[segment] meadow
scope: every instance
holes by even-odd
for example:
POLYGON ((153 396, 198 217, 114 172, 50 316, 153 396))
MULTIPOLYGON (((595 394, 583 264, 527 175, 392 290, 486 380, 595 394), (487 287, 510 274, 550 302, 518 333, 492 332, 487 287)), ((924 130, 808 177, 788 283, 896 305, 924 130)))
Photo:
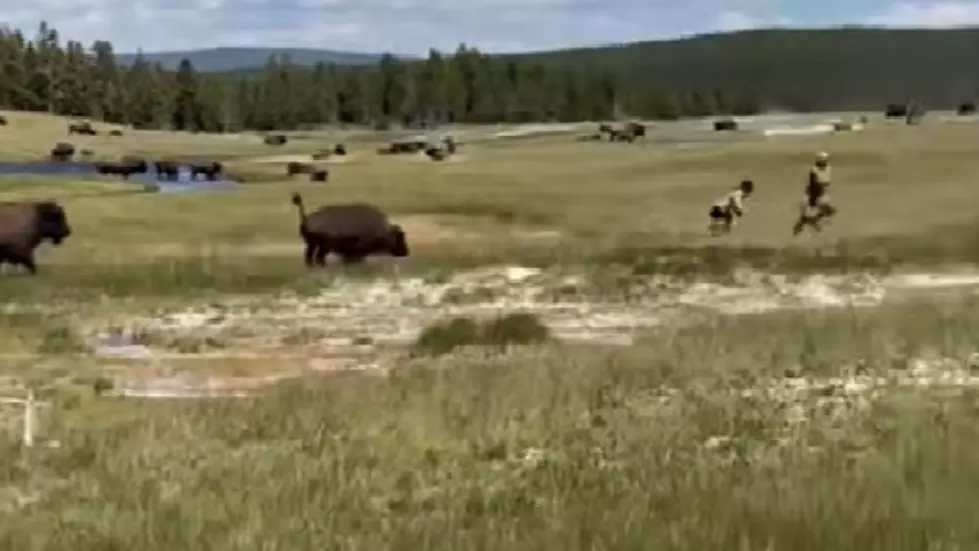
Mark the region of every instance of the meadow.
POLYGON ((973 184, 979 175, 979 127, 931 118, 914 127, 873 117, 863 132, 763 137, 758 132, 712 133, 706 121, 652 124, 645 143, 576 142, 596 126, 494 138, 497 128, 457 128, 461 152, 441 164, 419 156, 377 156, 375 150, 396 134, 336 129, 295 135, 285 147, 266 147, 260 137, 127 131, 126 136, 67 138, 61 118, 4 112, 11 124, 0 129, 0 161, 40 158, 58 141, 71 141, 105 159, 129 154, 221 160, 244 183, 236 190, 169 195, 117 180, 77 181, 0 177, 0 199, 55 198, 65 206, 74 234, 63 246, 38 249, 39 275, 0 275, 0 372, 13 387, 32 386, 50 403, 41 434, 58 446, 20 447, 10 411, 11 438, 0 439, 0 542, 5 549, 516 549, 862 549, 967 549, 979 542, 972 505, 979 477, 977 303, 970 288, 910 295, 864 307, 747 309, 736 315, 717 307, 708 291, 693 305, 690 287, 731 290, 780 285, 769 299, 830 278, 877 283, 902 272, 971 273, 979 215, 973 184), (311 206, 342 201, 371 200, 405 227, 412 255, 401 262, 377 257, 363 267, 310 271, 302 264, 294 190, 311 206), (470 315, 479 318, 538 308, 551 336, 429 351, 412 344, 423 327, 470 315), (832 155, 837 216, 820 236, 790 236, 808 166, 823 149, 832 155), (112 389, 143 380, 254 381, 280 377, 246 398, 159 400, 120 397, 112 389), (745 177, 758 184, 746 217, 729 237, 709 238, 705 232, 709 205, 745 177), (627 345, 559 338, 571 326, 547 322, 567 302, 561 323, 596 332, 601 316, 654 312, 658 322, 636 329, 627 345), (327 184, 286 178, 284 163, 341 142, 348 146, 347 158, 330 160, 327 184), (144 356, 105 355, 93 337, 108 332, 147 352, 144 356), (218 321, 189 323, 190 313, 218 321))

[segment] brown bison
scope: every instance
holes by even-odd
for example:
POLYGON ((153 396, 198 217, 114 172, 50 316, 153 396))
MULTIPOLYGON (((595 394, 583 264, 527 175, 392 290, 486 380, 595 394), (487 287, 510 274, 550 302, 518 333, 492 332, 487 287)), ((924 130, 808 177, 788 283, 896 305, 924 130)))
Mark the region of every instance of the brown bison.
POLYGON ((339 156, 344 156, 347 154, 347 150, 345 146, 342 144, 336 144, 334 148, 333 149, 333 154, 339 156))
POLYGON ((310 174, 313 169, 313 165, 310 163, 298 162, 295 161, 287 163, 286 167, 287 175, 291 177, 296 175, 303 174, 310 174))
POLYGON ((70 123, 67 128, 68 135, 76 134, 93 136, 97 135, 97 131, 92 127, 91 123, 87 121, 75 123, 70 123))
POLYGON ((366 257, 375 254, 387 254, 394 257, 406 257, 409 253, 405 233, 399 225, 390 223, 386 214, 375 206, 364 203, 341 204, 324 206, 307 215, 300 194, 294 193, 291 200, 298 209, 300 222, 299 231, 305 245, 304 259, 307 266, 325 266, 325 258, 331 253, 338 255, 344 264, 354 264, 362 262, 366 257))
POLYGON ((0 116, 0 126, 7 126, 8 124, 8 119, 5 117, 1 115, 0 116))
POLYGON ((63 208, 55 201, 24 201, 22 202, 0 202, 0 266, 5 262, 15 265, 22 265, 32 274, 38 273, 34 258, 34 249, 46 239, 58 247, 72 233, 63 208))
POLYGON ((109 131, 108 135, 112 137, 120 137, 124 136, 122 131, 117 129, 114 129, 109 131))
POLYGON ((59 162, 66 162, 71 160, 76 151, 75 147, 71 144, 66 142, 58 142, 50 152, 50 157, 52 161, 59 162))

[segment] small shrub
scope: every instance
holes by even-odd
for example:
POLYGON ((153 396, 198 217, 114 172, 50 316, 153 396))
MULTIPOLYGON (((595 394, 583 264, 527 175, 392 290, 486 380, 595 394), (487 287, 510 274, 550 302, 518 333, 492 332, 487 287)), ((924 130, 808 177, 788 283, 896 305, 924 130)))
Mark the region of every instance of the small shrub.
POLYGON ((469 318, 459 317, 446 321, 438 322, 424 329, 416 340, 414 348, 416 352, 434 356, 448 354, 463 346, 489 346, 503 348, 513 345, 526 345, 537 344, 547 341, 550 337, 550 331, 539 319, 536 315, 528 313, 514 313, 479 322, 469 318))
POLYGON ((485 343, 498 346, 539 344, 547 340, 550 336, 549 329, 540 320, 538 316, 528 313, 513 313, 490 320, 483 328, 485 343))
POLYGON ((450 353, 459 347, 463 346, 479 344, 480 340, 480 326, 473 319, 460 317, 452 319, 447 322, 438 322, 425 328, 418 337, 414 347, 416 351, 428 355, 437 356, 450 353))
POLYGON ((42 334, 38 348, 38 352, 42 354, 80 354, 89 353, 91 349, 81 336, 69 327, 65 326, 58 326, 49 329, 42 334))

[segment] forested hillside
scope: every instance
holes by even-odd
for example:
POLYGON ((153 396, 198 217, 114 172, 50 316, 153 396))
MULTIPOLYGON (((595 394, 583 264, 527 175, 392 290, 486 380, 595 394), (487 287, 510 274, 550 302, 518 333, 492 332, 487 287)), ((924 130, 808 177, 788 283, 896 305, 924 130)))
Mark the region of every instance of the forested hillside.
POLYGON ((151 63, 158 63, 168 70, 176 70, 183 59, 188 59, 198 71, 212 72, 246 71, 262 67, 270 56, 289 56, 292 62, 301 66, 311 67, 319 63, 343 65, 356 65, 377 63, 383 54, 377 53, 362 53, 306 48, 219 47, 204 49, 181 51, 159 52, 143 54, 117 54, 116 58, 122 65, 130 65, 138 56, 151 63))
POLYGON ((861 28, 852 27, 826 30, 762 30, 710 35, 678 40, 633 43, 616 46, 523 54, 516 57, 567 67, 610 70, 634 87, 653 87, 677 90, 719 88, 732 94, 748 95, 764 106, 803 110, 879 109, 883 103, 904 101, 907 96, 915 97, 932 108, 953 108, 962 102, 979 96, 979 55, 979 29, 905 30, 861 28))
POLYGON ((18 31, 0 31, 0 108, 41 111, 98 119, 140 127, 213 131, 293 129, 325 123, 425 126, 442 122, 509 122, 590 120, 630 117, 661 118, 749 113, 768 108, 805 110, 872 109, 913 96, 932 108, 951 107, 974 96, 979 87, 979 31, 881 31, 852 29, 831 31, 760 31, 604 48, 493 56, 462 46, 450 55, 432 51, 426 60, 406 61, 385 54, 378 62, 355 66, 319 63, 308 68, 287 57, 270 58, 263 69, 244 73, 207 73, 196 70, 191 59, 182 60, 175 71, 138 56, 129 63, 120 63, 109 42, 97 42, 88 47, 69 41, 62 44, 56 31, 43 25, 31 40, 18 31))

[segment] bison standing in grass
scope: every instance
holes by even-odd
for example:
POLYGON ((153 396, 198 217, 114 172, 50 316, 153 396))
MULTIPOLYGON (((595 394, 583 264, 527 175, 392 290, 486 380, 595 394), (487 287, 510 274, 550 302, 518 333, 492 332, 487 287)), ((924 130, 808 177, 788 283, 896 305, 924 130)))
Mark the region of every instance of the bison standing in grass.
POLYGON ((161 161, 154 162, 157 179, 159 181, 165 180, 172 181, 179 181, 179 166, 176 162, 168 160, 161 161))
POLYGON ((386 214, 375 206, 364 203, 341 204, 324 206, 307 215, 301 196, 294 192, 291 202, 298 207, 300 223, 299 230, 305 245, 304 259, 307 266, 325 266, 326 257, 331 253, 337 254, 344 264, 354 264, 362 262, 366 257, 375 254, 387 254, 394 257, 406 257, 409 253, 405 233, 399 224, 391 224, 386 214))
POLYGON ((0 267, 4 262, 23 266, 32 274, 38 273, 34 258, 34 249, 46 239, 58 247, 72 232, 63 209, 58 203, 51 201, 23 201, 21 202, 0 202, 0 267))
POLYGON ((73 144, 65 142, 58 142, 50 152, 50 159, 54 162, 67 162, 71 160, 75 154, 76 150, 73 144))

